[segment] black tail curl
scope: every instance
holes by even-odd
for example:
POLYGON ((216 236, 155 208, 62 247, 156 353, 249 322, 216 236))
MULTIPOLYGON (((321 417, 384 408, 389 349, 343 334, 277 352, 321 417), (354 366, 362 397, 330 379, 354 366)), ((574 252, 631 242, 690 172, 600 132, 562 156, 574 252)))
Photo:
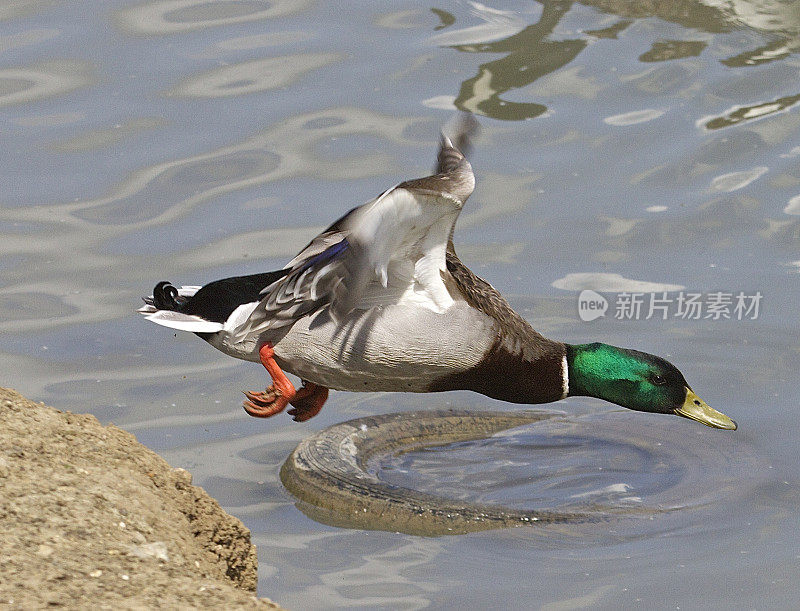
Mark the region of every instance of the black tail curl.
POLYGON ((167 281, 162 281, 157 284, 153 290, 153 298, 152 305, 159 310, 169 310, 178 311, 186 301, 186 298, 179 296, 177 289, 167 281))

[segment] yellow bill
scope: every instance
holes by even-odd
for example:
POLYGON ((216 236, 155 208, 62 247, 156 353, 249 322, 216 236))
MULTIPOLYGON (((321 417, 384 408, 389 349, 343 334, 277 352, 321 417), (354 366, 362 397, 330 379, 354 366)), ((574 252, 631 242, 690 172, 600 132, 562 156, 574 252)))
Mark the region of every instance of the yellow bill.
POLYGON ((682 406, 674 410, 676 414, 699 422, 708 426, 715 428, 730 430, 736 430, 737 426, 736 422, 724 414, 712 408, 696 395, 691 389, 686 388, 686 398, 682 406))

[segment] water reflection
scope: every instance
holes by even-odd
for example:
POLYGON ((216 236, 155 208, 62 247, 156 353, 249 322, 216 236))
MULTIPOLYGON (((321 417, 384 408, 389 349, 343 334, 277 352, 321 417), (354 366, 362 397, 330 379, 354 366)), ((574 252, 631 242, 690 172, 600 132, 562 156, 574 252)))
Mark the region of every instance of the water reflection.
POLYGON ((149 175, 147 180, 143 181, 132 191, 103 203, 89 203, 73 212, 73 216, 96 223, 121 226, 138 224, 165 215, 164 202, 196 202, 224 189, 230 189, 232 185, 243 184, 269 176, 280 166, 280 159, 278 155, 263 151, 259 152, 241 150, 234 152, 206 155, 194 159, 170 162, 157 173, 151 169, 141 172, 149 175))
MULTIPOLYGON (((776 40, 736 54, 730 58, 721 60, 723 64, 732 67, 748 67, 783 59, 800 48, 797 36, 800 31, 800 10, 797 3, 777 0, 767 0, 756 2, 745 0, 679 0, 672 2, 645 1, 629 2, 622 0, 580 0, 582 3, 624 18, 626 27, 632 18, 657 17, 701 32, 716 33, 728 32, 743 25, 758 31, 774 33, 776 40)), ((640 61, 662 61, 699 55, 706 46, 704 41, 676 41, 655 41, 650 50, 640 57, 640 61)))
POLYGON ((773 101, 765 102, 761 102, 747 106, 737 106, 726 111, 719 116, 715 117, 706 117, 697 122, 706 129, 719 129, 739 124, 747 121, 751 121, 791 109, 800 102, 800 95, 792 95, 783 97, 773 101))
MULTIPOLYGON (((538 22, 527 26, 522 13, 491 8, 475 2, 470 3, 472 14, 482 20, 483 24, 451 30, 446 28, 457 21, 452 14, 439 10, 435 13, 443 21, 436 29, 444 30, 428 39, 430 43, 468 53, 503 54, 501 58, 480 65, 476 75, 463 81, 460 92, 451 103, 457 108, 504 120, 518 120, 534 118, 548 112, 545 104, 508 100, 507 95, 567 66, 584 50, 589 38, 615 38, 636 19, 656 17, 707 33, 729 32, 743 22, 752 28, 782 35, 779 40, 721 61, 728 66, 751 66, 784 58, 798 48, 797 35, 800 31, 800 10, 785 2, 763 2, 754 7, 749 2, 717 3, 712 0, 681 0, 677 2, 631 2, 616 0, 581 0, 581 3, 622 18, 619 22, 605 28, 586 31, 577 37, 565 38, 562 32, 556 33, 560 23, 575 2, 557 0, 541 2, 542 9, 538 22)), ((709 44, 704 40, 659 40, 652 43, 651 49, 639 56, 639 62, 660 63, 700 56, 709 44)), ((721 127, 762 112, 774 112, 795 104, 797 99, 791 96, 774 102, 760 103, 737 111, 736 115, 709 121, 707 128, 721 127)), ((443 96, 429 101, 428 105, 435 108, 444 107, 450 101, 443 96)), ((660 87, 665 86, 659 77, 660 87)))
POLYGON ((661 117, 665 111, 658 109, 645 109, 643 110, 633 111, 608 117, 603 120, 606 124, 616 126, 629 126, 647 122, 661 117))
POLYGON ((22 104, 44 99, 64 94, 89 85, 94 81, 94 70, 92 65, 87 62, 64 60, 56 60, 26 67, 19 67, 0 69, 0 107, 22 104))
POLYGON ((212 98, 240 96, 289 86, 313 70, 327 66, 339 59, 339 55, 328 53, 308 53, 302 54, 268 58, 246 62, 218 68, 200 75, 190 77, 168 92, 167 95, 192 97, 208 97, 212 98))
POLYGON ((138 35, 169 34, 286 16, 303 10, 310 5, 310 0, 229 0, 225 2, 215 2, 208 0, 159 0, 120 10, 116 16, 117 24, 124 30, 138 35))
POLYGON ((661 62, 699 56, 707 46, 707 43, 700 41, 658 41, 653 44, 650 50, 639 57, 639 60, 643 62, 661 62))
POLYGON ((234 38, 220 41, 215 44, 215 48, 224 51, 240 51, 287 45, 306 41, 313 35, 309 32, 295 31, 289 32, 273 32, 266 34, 259 34, 234 38))
POLYGON ((14 119, 14 124, 21 127, 52 127, 77 123, 85 116, 79 112, 64 112, 62 113, 39 115, 25 116, 14 119))
POLYGON ((658 293, 663 292, 679 291, 685 288, 681 285, 630 279, 616 273, 598 272, 583 272, 579 273, 571 273, 553 282, 552 286, 559 289, 573 291, 588 289, 599 291, 619 293, 624 292, 658 293))
POLYGON ((725 174, 715 177, 712 181, 710 187, 712 191, 732 192, 743 188, 750 184, 768 172, 768 168, 764 166, 760 166, 747 170, 725 174))
MULTIPOLYGON (((470 2, 471 13, 483 21, 480 25, 445 31, 429 38, 429 43, 440 46, 465 47, 509 38, 525 28, 526 24, 525 18, 516 11, 500 10, 475 2, 470 2)), ((453 15, 438 9, 435 14, 441 19, 441 24, 434 29, 442 30, 455 23, 457 19, 453 15)))
POLYGON ((454 103, 457 108, 505 120, 531 119, 547 112, 546 105, 529 102, 515 102, 502 98, 507 92, 524 87, 542 76, 553 72, 571 62, 587 44, 585 40, 554 40, 552 36, 555 29, 572 4, 568 2, 548 2, 543 4, 540 18, 536 24, 525 26, 519 31, 521 24, 518 18, 472 3, 484 21, 484 25, 436 35, 431 41, 468 53, 504 54, 502 58, 480 65, 477 75, 464 81, 454 103))
POLYGON ((57 0, 5 0, 0 7, 0 21, 14 19, 42 13, 47 9, 58 3, 57 0))
POLYGON ((60 34, 59 30, 50 28, 39 28, 27 30, 19 33, 4 36, 0 36, 0 54, 9 50, 30 45, 35 45, 56 37, 60 34))
MULTIPOLYGON (((367 155, 355 154, 344 164, 340 155, 335 159, 328 159, 319 155, 319 143, 341 137, 362 134, 393 138, 396 143, 409 143, 402 133, 411 124, 411 120, 383 115, 364 110, 343 108, 297 115, 240 143, 188 158, 171 161, 138 171, 126 179, 107 197, 68 206, 74 216, 96 222, 134 226, 152 225, 155 219, 163 223, 186 213, 188 209, 212 197, 240 189, 249 188, 289 177, 314 176, 329 179, 362 177, 381 173, 387 160, 382 154, 367 155)), ((20 210, 20 217, 30 214, 20 210)))
POLYGON ((166 121, 159 117, 147 117, 143 118, 133 118, 117 124, 109 128, 101 128, 90 130, 63 141, 54 142, 51 146, 53 150, 59 153, 71 153, 86 152, 119 144, 128 138, 148 130, 157 129, 166 125, 166 121))
POLYGON ((792 215, 800 215, 800 194, 790 199, 788 203, 784 209, 784 213, 792 215))
POLYGON ((794 36, 790 39, 781 39, 753 50, 749 50, 722 61, 724 65, 735 68, 755 66, 781 60, 786 58, 798 49, 794 36))
POLYGON ((603 12, 612 14, 630 21, 651 17, 655 17, 681 25, 687 28, 712 33, 728 32, 735 26, 732 22, 733 16, 727 8, 728 2, 718 3, 713 0, 676 0, 669 2, 661 2, 657 0, 639 0, 632 2, 625 0, 581 0, 581 4, 593 7, 603 12))
POLYGON ((331 607, 351 608, 355 606, 366 606, 378 608, 407 609, 424 609, 431 605, 431 595, 442 588, 442 584, 433 576, 428 580, 411 579, 406 575, 416 568, 430 566, 445 550, 443 546, 430 540, 421 545, 414 542, 402 543, 365 553, 355 562, 340 568, 323 569, 318 576, 320 584, 311 586, 310 591, 317 600, 323 600, 331 607))

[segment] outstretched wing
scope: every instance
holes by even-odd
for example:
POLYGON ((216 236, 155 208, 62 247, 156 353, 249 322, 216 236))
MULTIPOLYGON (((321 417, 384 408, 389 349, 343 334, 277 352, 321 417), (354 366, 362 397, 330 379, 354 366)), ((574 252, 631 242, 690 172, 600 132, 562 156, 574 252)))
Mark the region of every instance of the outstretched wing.
POLYGON ((474 188, 474 177, 469 163, 448 137, 442 136, 436 175, 404 182, 388 190, 373 200, 349 212, 308 244, 287 266, 288 274, 264 289, 262 300, 236 335, 241 337, 289 325, 299 318, 329 305, 333 320, 340 320, 353 310, 392 302, 412 290, 429 307, 445 309, 452 300, 442 281, 441 272, 446 270, 445 255, 447 242, 459 212, 474 188))

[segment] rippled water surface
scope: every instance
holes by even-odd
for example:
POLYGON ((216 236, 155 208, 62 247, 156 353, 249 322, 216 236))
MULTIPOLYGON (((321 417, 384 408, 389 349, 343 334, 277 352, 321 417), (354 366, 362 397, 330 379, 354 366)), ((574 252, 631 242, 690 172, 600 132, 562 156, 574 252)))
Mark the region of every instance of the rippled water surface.
POLYGON ((0 5, 0 381, 38 400, 118 424, 180 466, 252 529, 260 554, 260 592, 292 608, 790 608, 800 597, 798 402, 800 229, 800 8, 791 0, 593 1, 394 3, 267 0, 104 2, 13 0, 0 5), (462 260, 495 285, 543 334, 574 343, 599 340, 662 354, 677 364, 700 396, 738 421, 738 432, 712 430, 682 419, 629 412, 592 399, 573 398, 556 405, 568 418, 504 432, 492 438, 386 457, 376 465, 385 479, 454 497, 533 508, 596 502, 663 510, 592 525, 528 528, 437 538, 333 528, 305 518, 279 483, 278 469, 296 443, 313 431, 359 415, 426 408, 515 409, 476 394, 456 393, 429 396, 334 393, 319 417, 300 425, 283 416, 258 422, 241 411, 239 389, 261 389, 266 379, 262 367, 228 358, 192 336, 153 326, 132 313, 158 279, 188 284, 281 267, 322 226, 396 182, 430 172, 439 128, 456 108, 475 111, 483 128, 471 157, 479 185, 458 222, 456 241, 462 260), (622 292, 698 294, 706 307, 713 293, 761 297, 758 312, 727 310, 730 317, 679 317, 676 302, 616 320, 622 292), (578 291, 593 288, 611 303, 605 317, 586 323, 578 317, 578 291))

